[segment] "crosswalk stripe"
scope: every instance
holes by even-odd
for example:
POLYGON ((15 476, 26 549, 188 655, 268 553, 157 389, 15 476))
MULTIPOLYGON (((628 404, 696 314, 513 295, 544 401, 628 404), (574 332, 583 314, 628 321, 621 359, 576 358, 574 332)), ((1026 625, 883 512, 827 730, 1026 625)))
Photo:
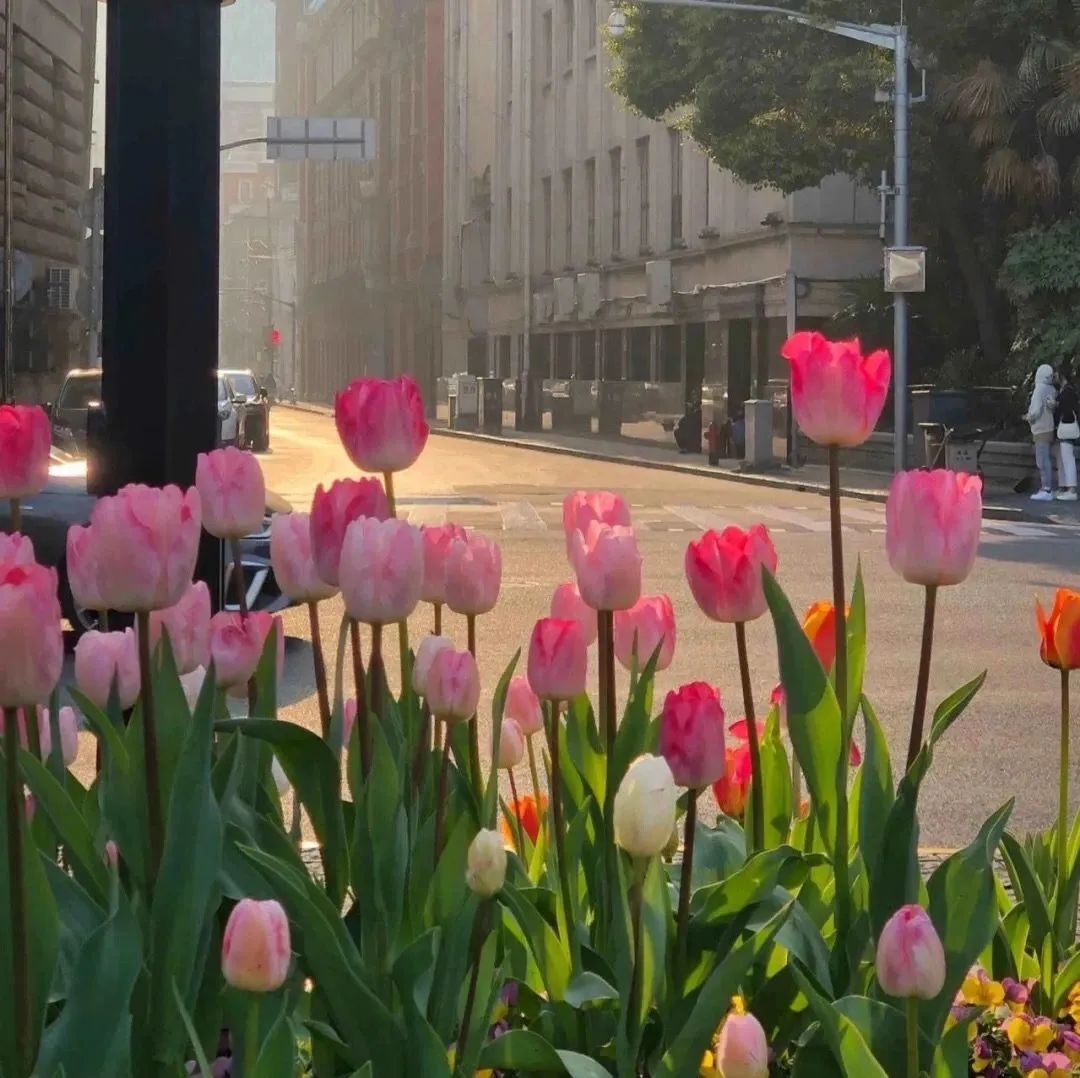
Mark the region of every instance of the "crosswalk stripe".
POLYGON ((499 509, 504 530, 545 531, 548 527, 536 509, 531 503, 522 501, 500 504, 499 509))
POLYGON ((885 520, 885 512, 883 508, 879 510, 870 510, 853 507, 843 506, 842 513, 843 518, 862 523, 867 523, 879 525, 885 520))
POLYGON ((663 505, 665 511, 705 531, 712 530, 722 530, 731 524, 730 517, 726 517, 714 511, 701 507, 686 505, 663 505))
POLYGON ((447 517, 447 504, 427 504, 426 505, 416 506, 409 509, 408 518, 410 523, 416 526, 440 526, 446 523, 447 517))
MULTIPOLYGON (((831 528, 828 520, 816 519, 804 513, 770 506, 748 506, 748 511, 755 514, 816 533, 828 532, 831 528)), ((845 527, 844 531, 851 531, 845 527)))
POLYGON ((994 533, 999 533, 1019 538, 1045 538, 1056 537, 1061 533, 1031 524, 1019 523, 1012 523, 997 521, 989 521, 984 523, 984 530, 994 533))

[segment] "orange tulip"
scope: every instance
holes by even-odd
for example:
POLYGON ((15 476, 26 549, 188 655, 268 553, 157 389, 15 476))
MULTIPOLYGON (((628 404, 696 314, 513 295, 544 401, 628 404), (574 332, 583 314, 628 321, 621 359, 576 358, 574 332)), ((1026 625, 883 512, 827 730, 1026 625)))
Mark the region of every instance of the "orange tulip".
MULTIPOLYGON (((533 843, 537 841, 541 818, 547 809, 548 797, 541 792, 538 799, 530 793, 508 803, 509 810, 518 818, 525 832, 533 843)), ((516 848, 516 828, 511 828, 505 814, 501 816, 501 829, 503 837, 508 843, 516 848)))
POLYGON ((1052 667, 1067 670, 1080 669, 1080 593, 1063 588, 1057 591, 1051 611, 1047 616, 1040 601, 1036 601, 1037 621, 1041 638, 1040 655, 1043 662, 1052 667))
POLYGON ((826 673, 830 672, 835 662, 836 648, 836 620, 834 603, 819 600, 808 609, 803 621, 802 627, 826 673))

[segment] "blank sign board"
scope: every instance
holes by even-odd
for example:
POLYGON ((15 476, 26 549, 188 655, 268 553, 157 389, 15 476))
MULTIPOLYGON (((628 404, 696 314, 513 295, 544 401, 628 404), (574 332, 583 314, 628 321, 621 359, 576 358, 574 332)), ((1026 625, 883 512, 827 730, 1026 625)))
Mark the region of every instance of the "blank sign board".
POLYGON ((267 155, 270 160, 336 160, 366 162, 374 160, 376 151, 375 120, 361 118, 269 117, 267 121, 267 155))

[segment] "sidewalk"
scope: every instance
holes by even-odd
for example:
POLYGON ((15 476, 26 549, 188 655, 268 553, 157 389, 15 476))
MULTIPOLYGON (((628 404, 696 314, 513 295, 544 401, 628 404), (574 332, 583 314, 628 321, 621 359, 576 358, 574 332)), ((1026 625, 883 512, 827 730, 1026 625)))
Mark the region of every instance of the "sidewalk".
MULTIPOLYGON (((710 466, 704 456, 680 454, 676 448, 635 440, 552 432, 521 432, 504 428, 502 435, 450 430, 442 420, 432 420, 432 433, 445 437, 491 442, 586 459, 678 472, 704 477, 779 489, 820 494, 828 494, 828 474, 826 465, 807 464, 797 468, 782 465, 767 471, 749 470, 741 461, 723 460, 716 466, 710 466)), ((985 494, 984 516, 989 519, 1080 525, 1080 504, 1031 502, 1026 496, 991 488, 985 494)), ((845 497, 874 502, 886 501, 891 474, 841 467, 842 493, 845 497)), ((333 415, 333 409, 327 406, 301 403, 285 406, 327 415, 333 415)))

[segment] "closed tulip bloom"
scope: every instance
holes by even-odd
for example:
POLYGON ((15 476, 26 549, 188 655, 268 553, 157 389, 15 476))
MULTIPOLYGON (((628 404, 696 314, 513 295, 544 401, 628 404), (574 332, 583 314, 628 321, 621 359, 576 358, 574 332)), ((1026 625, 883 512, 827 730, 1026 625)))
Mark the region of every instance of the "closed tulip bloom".
POLYGON ((180 677, 180 681, 189 710, 194 711, 201 694, 207 671, 205 667, 200 667, 190 673, 180 677))
POLYGON ((43 409, 35 406, 5 404, 0 407, 0 499, 24 498, 39 493, 47 484, 51 444, 51 424, 43 409))
POLYGON ((642 560, 632 527, 611 526, 594 521, 590 524, 586 533, 574 532, 571 561, 576 573, 579 591, 586 604, 595 610, 614 611, 630 609, 641 596, 641 574, 642 560))
POLYGON ((186 675, 198 668, 208 666, 210 659, 210 634, 211 604, 209 591, 205 582, 200 581, 190 585, 178 603, 168 609, 150 613, 150 645, 152 650, 157 648, 163 629, 167 632, 179 675, 186 675))
MULTIPOLYGON (((58 725, 60 734, 61 754, 65 767, 70 767, 76 760, 78 753, 78 722, 75 710, 69 706, 60 707, 58 715, 58 725)), ((51 713, 49 709, 38 707, 37 712, 41 757, 46 760, 52 753, 51 713)))
POLYGON ((31 539, 20 533, 0 533, 0 566, 29 565, 35 563, 35 553, 31 539))
POLYGON ((317 569, 313 555, 310 517, 308 513, 275 513, 271 523, 270 553, 276 580, 283 594, 296 603, 318 602, 333 596, 338 588, 322 579, 317 569))
POLYGON ((446 593, 446 562, 454 540, 467 540, 467 531, 460 526, 452 523, 448 523, 440 526, 425 526, 421 528, 424 556, 424 568, 423 587, 421 597, 422 601, 434 604, 445 604, 447 600, 446 593))
POLYGON ((525 737, 521 729, 513 719, 504 716, 500 732, 500 738, 498 764, 500 769, 513 769, 521 763, 525 754, 525 737))
MULTIPOLYGON (((548 797, 541 792, 538 796, 526 794, 508 804, 509 813, 515 817, 534 844, 538 840, 541 819, 546 813, 548 805, 548 797)), ((500 829, 505 844, 515 848, 517 843, 516 824, 512 826, 503 813, 500 822, 500 829)))
POLYGON ((563 505, 563 524, 568 558, 572 558, 572 540, 575 532, 587 533, 590 524, 594 521, 611 526, 631 527, 631 516, 629 508, 621 496, 611 492, 603 491, 594 492, 579 490, 566 496, 563 505))
POLYGON ((125 711, 133 706, 140 692, 140 671, 135 631, 129 628, 121 632, 106 633, 94 631, 84 634, 75 647, 74 670, 76 683, 80 691, 93 703, 103 710, 107 707, 114 679, 117 686, 119 705, 125 711))
POLYGON ((457 614, 477 616, 490 612, 496 605, 501 585, 502 565, 501 550, 497 543, 476 534, 452 541, 445 563, 445 586, 446 604, 457 614))
POLYGON ((98 561, 92 528, 75 525, 68 529, 66 540, 66 570, 69 587, 76 607, 86 610, 99 611, 107 608, 100 594, 98 579, 98 561))
POLYGON ((368 624, 389 624, 404 620, 411 614, 419 602, 423 576, 423 552, 419 530, 405 521, 394 519, 379 521, 369 518, 360 518, 349 525, 342 548, 340 582, 343 600, 350 618, 368 624))
POLYGON ((754 1016, 740 1010, 728 1015, 723 1024, 716 1044, 715 1063, 720 1074, 727 1078, 769 1078, 769 1057, 767 1039, 763 1028, 754 1016))
POLYGON ((427 690, 427 682, 432 663, 439 652, 448 648, 454 650, 453 642, 449 638, 438 635, 429 635, 422 640, 417 651, 412 670, 412 676, 411 681, 414 692, 421 696, 426 696, 427 690))
POLYGON ((889 560, 894 570, 910 583, 927 586, 947 586, 962 583, 971 572, 977 556, 982 518, 982 481, 978 476, 946 470, 932 472, 912 471, 899 473, 893 480, 886 507, 886 543, 889 560))
POLYGON ((539 699, 525 676, 518 675, 512 678, 509 684, 505 708, 505 716, 514 720, 523 734, 528 737, 543 730, 544 724, 543 713, 539 699))
POLYGON ((196 486, 200 496, 204 528, 213 536, 224 539, 238 539, 261 529, 266 511, 266 494, 263 473, 253 453, 233 447, 225 447, 197 457, 196 486))
POLYGON ((802 623, 803 630, 813 648, 823 668, 828 675, 835 663, 836 649, 836 611, 833 603, 820 600, 808 609, 802 623))
POLYGON ((0 564, 0 670, 0 707, 28 706, 46 700, 59 680, 63 659, 63 649, 56 572, 36 564, 10 564, 0 564))
POLYGON ((214 665, 218 688, 225 690, 243 689, 256 673, 269 633, 276 632, 277 678, 281 677, 283 662, 284 635, 280 617, 266 612, 252 612, 245 615, 237 612, 221 611, 211 619, 211 654, 214 665))
POLYGON ((898 910, 883 927, 877 945, 875 965, 878 982, 884 993, 899 998, 934 999, 943 991, 946 973, 945 955, 940 938, 927 912, 919 905, 906 905, 898 910))
POLYGON ((504 886, 507 866, 507 855, 501 834, 494 830, 480 830, 470 845, 467 856, 466 884, 473 893, 483 898, 489 898, 501 891, 504 886))
POLYGON ((193 488, 185 492, 174 486, 157 489, 133 484, 124 488, 115 496, 100 499, 93 510, 92 525, 98 561, 98 590, 107 609, 131 612, 161 610, 177 604, 190 584, 197 556, 201 530, 201 511, 199 493, 193 488))
POLYGON ((614 619, 614 648, 616 657, 625 668, 632 669, 635 644, 639 668, 644 666, 659 646, 656 668, 657 672, 665 670, 672 664, 676 643, 676 626, 674 612, 670 598, 665 594, 650 596, 643 596, 630 610, 616 612, 614 619))
POLYGON ((578 623, 572 620, 548 618, 537 621, 531 638, 527 669, 529 684, 536 696, 543 700, 566 701, 574 699, 585 692, 587 669, 587 650, 578 623))
POLYGON ((775 575, 778 562, 777 554, 768 531, 763 525, 754 525, 747 532, 733 526, 721 531, 710 531, 688 545, 685 561, 685 570, 692 593, 703 613, 713 621, 730 624, 753 621, 762 616, 767 608, 763 583, 763 568, 775 575))
POLYGON ((340 439, 353 464, 362 471, 374 473, 396 472, 408 468, 416 461, 426 445, 430 429, 426 419, 420 390, 415 380, 407 375, 394 379, 358 378, 337 395, 335 401, 335 420, 340 439))
POLYGON ((309 521, 312 553, 318 575, 327 584, 338 588, 341 552, 346 530, 352 522, 363 517, 385 520, 390 517, 388 501, 381 481, 375 477, 359 480, 336 480, 327 491, 320 484, 314 495, 309 521))
POLYGON ((587 648, 597 640, 598 626, 596 611, 583 600, 576 581, 567 581, 554 588, 550 606, 550 616, 554 618, 576 620, 581 629, 587 648))
POLYGON ((1040 602, 1036 600, 1036 612, 1041 644, 1040 653, 1043 662, 1057 669, 1071 670, 1080 668, 1080 593, 1062 588, 1057 591, 1051 611, 1047 615, 1040 602))
POLYGON ((725 716, 718 691, 711 685, 699 682, 685 685, 667 695, 660 721, 659 750, 670 767, 676 783, 681 786, 699 790, 719 780, 725 771, 725 716))
POLYGON ((741 818, 745 810, 752 776, 751 760, 748 743, 743 743, 735 747, 727 748, 725 754, 725 773, 713 785, 713 794, 721 811, 733 818, 741 818))
POLYGON ((447 648, 439 651, 432 662, 427 679, 427 701, 432 714, 437 718, 446 721, 467 721, 475 714, 479 703, 480 691, 479 673, 474 657, 468 652, 447 648))
POLYGON ((676 822, 676 809, 679 793, 670 766, 662 756, 642 755, 630 765, 615 795, 613 813, 614 838, 617 844, 633 857, 647 858, 659 855, 667 846, 676 822))
POLYGON ((291 945, 289 923, 282 906, 274 900, 258 901, 247 898, 237 904, 228 918, 222 945, 222 972, 225 980, 231 987, 248 992, 270 992, 280 988, 287 976, 291 959, 291 945))
POLYGON ((855 447, 865 442, 877 425, 887 397, 891 374, 890 354, 882 349, 864 357, 859 340, 832 342, 817 332, 801 332, 791 336, 780 351, 790 364, 792 408, 799 427, 814 442, 824 446, 855 447))

